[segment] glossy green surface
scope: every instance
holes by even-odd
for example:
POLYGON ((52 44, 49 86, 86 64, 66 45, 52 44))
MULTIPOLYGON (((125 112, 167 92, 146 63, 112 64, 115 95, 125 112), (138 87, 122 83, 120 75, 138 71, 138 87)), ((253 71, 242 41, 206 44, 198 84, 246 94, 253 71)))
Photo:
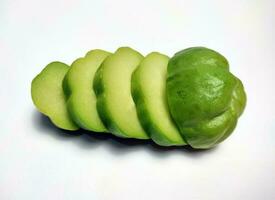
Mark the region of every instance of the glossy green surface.
POLYGON ((186 142, 194 148, 210 148, 216 145, 230 135, 236 125, 237 121, 245 106, 246 99, 242 84, 238 79, 229 72, 229 68, 227 60, 220 54, 212 50, 201 47, 195 47, 181 51, 171 58, 168 65, 167 88, 167 95, 169 108, 172 116, 186 142))
POLYGON ((67 107, 69 112, 73 119, 81 128, 92 131, 99 132, 103 132, 108 131, 100 120, 96 107, 96 97, 93 88, 93 82, 95 73, 105 58, 110 55, 110 53, 102 50, 93 50, 88 52, 84 58, 80 58, 74 61, 64 79, 63 83, 63 87, 64 91, 67 96, 67 107))
POLYGON ((62 82, 65 75, 69 69, 69 66, 63 63, 59 62, 52 62, 45 67, 33 80, 31 86, 31 93, 33 102, 39 111, 49 117, 52 122, 58 127, 62 129, 71 130, 77 130, 78 126, 73 122, 67 110, 66 105, 66 99, 62 87, 62 82))
POLYGON ((146 56, 139 66, 135 71, 132 76, 132 95, 137 107, 138 115, 140 121, 144 129, 152 139, 156 143, 163 146, 182 145, 186 144, 180 134, 177 128, 171 118, 168 107, 166 93, 166 82, 167 68, 169 57, 159 53, 153 52, 146 56))
POLYGON ((102 120, 104 124, 108 129, 112 133, 118 136, 123 137, 143 139, 149 139, 139 122, 135 105, 131 95, 131 77, 133 72, 137 67, 143 58, 141 54, 134 50, 130 48, 126 47, 122 47, 117 50, 114 54, 105 59, 101 66, 98 70, 95 76, 94 83, 94 87, 97 98, 97 109, 102 120))

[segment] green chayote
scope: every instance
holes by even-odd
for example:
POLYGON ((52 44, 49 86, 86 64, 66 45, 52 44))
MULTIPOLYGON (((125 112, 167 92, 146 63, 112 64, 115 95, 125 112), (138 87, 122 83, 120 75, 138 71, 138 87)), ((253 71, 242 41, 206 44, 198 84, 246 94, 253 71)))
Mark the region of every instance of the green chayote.
POLYGON ((48 116, 57 127, 67 130, 76 130, 80 127, 94 132, 108 132, 120 137, 142 139, 151 139, 160 146, 180 146, 189 145, 196 149, 205 149, 213 147, 223 141, 233 132, 238 120, 244 109, 246 102, 246 96, 242 82, 229 71, 229 64, 225 57, 215 51, 202 47, 188 48, 177 53, 171 58, 157 52, 152 52, 145 57, 137 51, 128 47, 120 47, 114 54, 101 50, 92 50, 83 58, 77 59, 70 67, 64 63, 54 62, 48 65, 32 82, 31 90, 33 102, 40 112, 48 116))
POLYGON ((246 95, 242 83, 239 79, 229 72, 229 65, 226 59, 220 54, 212 50, 202 47, 195 47, 186 49, 175 54, 169 61, 166 87, 168 103, 171 115, 186 142, 194 148, 202 148, 200 149, 210 148, 221 142, 229 136, 235 128, 238 118, 243 112, 246 102, 246 95))

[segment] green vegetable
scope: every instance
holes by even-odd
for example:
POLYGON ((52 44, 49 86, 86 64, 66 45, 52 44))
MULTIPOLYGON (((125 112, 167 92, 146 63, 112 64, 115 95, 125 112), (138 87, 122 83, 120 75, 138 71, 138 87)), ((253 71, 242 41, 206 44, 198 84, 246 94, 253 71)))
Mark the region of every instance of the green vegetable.
POLYGON ((166 93, 166 82, 167 66, 169 59, 167 56, 154 52, 145 57, 138 68, 135 71, 132 76, 132 96, 135 101, 138 113, 139 119, 144 129, 156 143, 163 146, 180 145, 184 145, 186 144, 182 138, 177 128, 172 120, 168 109, 166 93))
POLYGON ((201 47, 194 47, 178 52, 174 57, 170 59, 168 66, 167 87, 167 93, 168 103, 172 117, 176 123, 185 141, 194 148, 210 148, 218 144, 230 135, 237 123, 237 119, 241 114, 245 106, 246 98, 242 84, 236 77, 229 72, 229 68, 227 60, 220 54, 212 50, 201 47))
POLYGON ((142 128, 138 119, 135 105, 131 95, 131 76, 133 72, 139 64, 143 58, 141 54, 134 50, 130 48, 123 47, 118 49, 115 53, 107 58, 106 59, 98 70, 95 77, 94 83, 94 87, 97 97, 97 108, 100 116, 103 122, 110 132, 118 136, 123 137, 143 139, 149 138, 142 128))
POLYGON ((215 51, 202 47, 195 47, 186 49, 177 53, 171 58, 156 52, 151 53, 144 58, 139 52, 127 47, 121 47, 113 54, 100 50, 92 50, 83 58, 77 59, 70 68, 65 63, 55 62, 48 64, 39 75, 34 78, 31 87, 32 98, 35 105, 40 112, 48 116, 57 127, 68 130, 76 130, 80 127, 94 132, 109 132, 120 137, 142 139, 151 139, 156 143, 162 146, 176 146, 189 145, 196 149, 203 149, 212 148, 226 139, 234 130, 246 104, 246 96, 242 82, 229 71, 229 65, 225 57, 215 51))
POLYGON ((103 132, 107 130, 99 117, 96 107, 96 97, 93 88, 93 82, 95 73, 98 68, 103 61, 111 53, 101 50, 93 50, 88 52, 84 58, 80 58, 73 62, 71 67, 65 77, 63 83, 63 87, 64 91, 68 98, 67 101, 67 107, 70 114, 74 120, 81 128, 92 131, 99 132, 103 132))
POLYGON ((71 130, 77 130, 78 126, 73 122, 67 110, 66 105, 66 99, 62 87, 62 82, 65 75, 69 69, 69 66, 63 63, 59 62, 52 62, 45 67, 40 74, 37 75, 33 80, 31 86, 31 91, 32 99, 35 105, 39 111, 49 117, 52 122, 58 127, 62 129, 71 130))

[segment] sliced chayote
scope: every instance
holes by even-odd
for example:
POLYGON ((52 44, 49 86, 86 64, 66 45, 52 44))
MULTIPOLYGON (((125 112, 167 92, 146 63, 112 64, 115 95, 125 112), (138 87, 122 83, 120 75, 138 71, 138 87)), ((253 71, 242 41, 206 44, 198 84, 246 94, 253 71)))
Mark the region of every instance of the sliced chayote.
POLYGON ((128 138, 145 139, 151 138, 157 144, 163 146, 184 145, 188 144, 194 148, 205 149, 213 147, 226 139, 236 127, 238 119, 243 112, 246 102, 246 96, 242 82, 229 71, 229 64, 225 57, 213 50, 202 47, 188 48, 177 53, 171 58, 159 53, 154 52, 144 58, 139 52, 127 47, 121 47, 113 54, 100 50, 90 51, 84 58, 78 59, 73 63, 71 68, 64 63, 56 62, 50 63, 32 82, 32 100, 40 112, 48 116, 57 127, 69 130, 75 130, 79 127, 92 131, 103 132, 107 130, 116 136, 128 138))

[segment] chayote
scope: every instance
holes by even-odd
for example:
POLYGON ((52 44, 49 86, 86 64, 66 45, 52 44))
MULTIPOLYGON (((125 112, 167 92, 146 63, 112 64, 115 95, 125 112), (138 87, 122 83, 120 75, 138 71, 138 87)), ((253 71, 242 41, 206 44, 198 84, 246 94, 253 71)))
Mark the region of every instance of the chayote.
POLYGON ((185 141, 194 148, 206 149, 214 146, 221 142, 229 136, 235 128, 238 118, 243 112, 246 102, 246 95, 242 83, 239 79, 229 72, 229 65, 227 60, 220 54, 210 49, 202 47, 193 47, 181 51, 177 53, 169 60, 166 87, 168 104, 171 115, 185 141))

